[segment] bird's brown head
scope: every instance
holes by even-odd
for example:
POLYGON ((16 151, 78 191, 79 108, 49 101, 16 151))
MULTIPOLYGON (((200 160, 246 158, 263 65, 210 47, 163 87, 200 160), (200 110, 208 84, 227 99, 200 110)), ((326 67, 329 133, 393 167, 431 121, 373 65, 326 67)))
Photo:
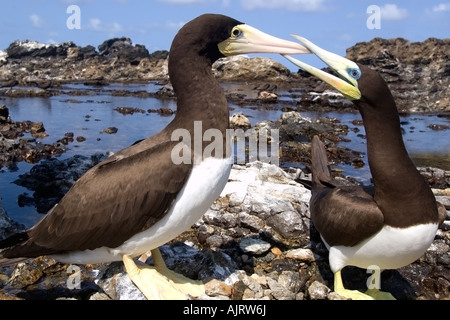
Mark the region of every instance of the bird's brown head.
POLYGON ((217 14, 204 14, 186 23, 179 31, 172 42, 171 52, 188 52, 185 50, 193 50, 200 56, 206 57, 212 63, 223 57, 242 54, 258 53, 298 54, 311 52, 303 46, 303 45, 271 36, 228 16, 217 14))
MULTIPOLYGON (((361 72, 361 75, 357 82, 358 82, 358 87, 361 93, 361 102, 364 102, 365 107, 367 105, 374 107, 384 107, 394 103, 395 105, 394 99, 390 90, 387 84, 378 72, 374 70, 367 66, 358 64, 361 72)), ((357 104, 358 104, 358 101, 353 101, 357 104)))
POLYGON ((395 103, 387 84, 382 78, 378 72, 366 66, 358 64, 350 60, 321 48, 304 38, 296 35, 292 36, 301 42, 313 53, 328 65, 337 75, 337 77, 324 71, 313 67, 288 55, 284 55, 287 59, 299 67, 324 81, 336 89, 361 109, 369 106, 375 108, 389 108, 395 103))

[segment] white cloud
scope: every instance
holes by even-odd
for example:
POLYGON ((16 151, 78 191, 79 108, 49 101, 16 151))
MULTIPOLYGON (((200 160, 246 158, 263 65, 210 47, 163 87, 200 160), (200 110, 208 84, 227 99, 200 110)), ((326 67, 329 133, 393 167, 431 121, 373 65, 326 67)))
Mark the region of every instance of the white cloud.
POLYGON ((97 18, 92 18, 94 19, 90 19, 89 24, 89 28, 97 31, 101 31, 101 20, 97 18))
POLYGON ((385 5, 381 7, 381 15, 382 19, 387 20, 400 20, 404 19, 408 16, 408 12, 407 9, 398 8, 396 4, 385 4, 385 5))
POLYGON ((33 14, 29 16, 29 17, 31 21, 33 26, 37 28, 40 28, 44 26, 44 21, 41 17, 36 14, 33 14))
POLYGON ((115 22, 111 25, 111 29, 110 27, 109 31, 114 32, 122 32, 124 30, 122 26, 119 23, 115 22))
POLYGON ((119 23, 115 22, 114 22, 110 24, 104 24, 100 19, 96 18, 93 18, 89 20, 88 28, 95 31, 105 32, 106 31, 111 33, 115 33, 122 32, 123 28, 119 23))
POLYGON ((325 9, 324 4, 325 0, 241 0, 241 4, 243 8, 247 10, 261 9, 283 9, 295 11, 320 11, 325 9))
POLYGON ((438 5, 433 7, 432 10, 434 12, 443 12, 450 11, 450 3, 442 3, 438 5))

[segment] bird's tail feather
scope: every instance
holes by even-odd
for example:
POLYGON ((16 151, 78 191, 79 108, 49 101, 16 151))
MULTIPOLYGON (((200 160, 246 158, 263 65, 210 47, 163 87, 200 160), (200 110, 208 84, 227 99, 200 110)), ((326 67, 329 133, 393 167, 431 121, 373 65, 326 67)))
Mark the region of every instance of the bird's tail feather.
POLYGON ((311 160, 312 164, 311 168, 312 174, 312 188, 319 185, 323 185, 323 182, 327 182, 332 180, 331 170, 330 169, 326 152, 324 144, 320 140, 318 136, 314 136, 312 140, 311 147, 311 160))

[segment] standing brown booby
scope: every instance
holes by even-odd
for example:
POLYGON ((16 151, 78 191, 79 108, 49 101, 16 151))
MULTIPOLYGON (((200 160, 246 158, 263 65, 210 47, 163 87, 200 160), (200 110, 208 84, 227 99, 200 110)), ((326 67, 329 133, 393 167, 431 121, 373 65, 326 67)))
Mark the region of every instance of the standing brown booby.
POLYGON ((0 242, 0 266, 26 258, 48 255, 61 262, 78 264, 99 263, 122 260, 130 277, 149 299, 185 299, 187 295, 198 296, 204 292, 201 284, 176 274, 166 268, 157 248, 171 240, 189 228, 203 215, 220 193, 227 182, 233 161, 226 145, 226 130, 229 126, 229 111, 224 92, 212 72, 212 63, 222 57, 246 53, 282 53, 287 54, 310 53, 307 49, 296 43, 275 38, 229 17, 221 15, 205 14, 185 24, 174 38, 170 51, 169 62, 169 75, 177 100, 177 113, 172 122, 163 130, 152 136, 114 154, 85 173, 58 203, 35 225, 28 230, 14 235, 0 242), (155 267, 138 267, 132 259, 152 250, 155 267), (207 143, 206 135, 212 134, 216 141, 207 143))
POLYGON ((289 56, 284 56, 298 66, 328 83, 341 92, 354 103, 362 116, 367 138, 367 155, 373 183, 374 193, 369 195, 361 186, 341 186, 331 175, 324 146, 317 136, 313 137, 311 150, 312 162, 312 196, 310 202, 311 219, 329 250, 330 267, 334 274, 334 290, 341 295, 353 299, 395 299, 390 293, 379 291, 380 283, 370 284, 365 294, 359 291, 352 291, 344 288, 340 271, 346 266, 356 266, 361 268, 374 270, 395 269, 408 265, 422 256, 434 240, 440 219, 436 200, 429 186, 419 172, 407 152, 402 137, 399 117, 395 101, 386 83, 376 71, 321 49, 302 37, 294 36, 342 77, 345 81, 308 65, 289 56))

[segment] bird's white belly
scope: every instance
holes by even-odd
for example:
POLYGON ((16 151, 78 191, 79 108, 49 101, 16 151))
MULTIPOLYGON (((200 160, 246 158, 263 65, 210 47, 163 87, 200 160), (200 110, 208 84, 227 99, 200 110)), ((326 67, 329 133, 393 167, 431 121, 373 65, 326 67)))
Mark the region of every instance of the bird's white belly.
POLYGON ((413 262, 422 256, 431 244, 435 237, 438 225, 432 223, 425 225, 419 225, 403 229, 386 226, 372 237, 353 247, 337 246, 329 248, 329 258, 331 271, 335 272, 347 266, 355 266, 366 269, 369 267, 375 266, 381 270, 386 269, 396 269, 407 265, 413 262))
POLYGON ((205 158, 200 164, 194 166, 192 172, 183 188, 182 188, 168 213, 154 225, 148 229, 135 235, 118 247, 114 248, 101 247, 94 250, 87 250, 52 256, 57 260, 66 263, 73 263, 80 264, 109 262, 122 260, 122 255, 126 254, 134 257, 156 248, 172 240, 180 234, 188 229, 197 222, 219 196, 228 180, 231 169, 232 159, 205 158))

